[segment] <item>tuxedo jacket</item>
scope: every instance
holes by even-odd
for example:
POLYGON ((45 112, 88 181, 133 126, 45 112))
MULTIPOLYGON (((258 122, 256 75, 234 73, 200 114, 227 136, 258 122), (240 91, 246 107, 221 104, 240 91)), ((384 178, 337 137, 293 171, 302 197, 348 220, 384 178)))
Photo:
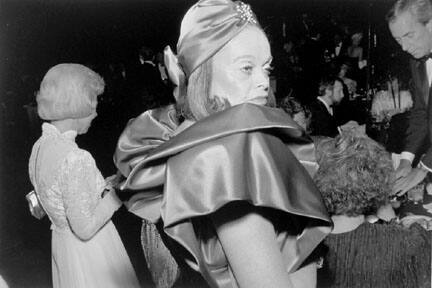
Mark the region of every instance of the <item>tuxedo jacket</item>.
POLYGON ((426 64, 424 60, 410 60, 410 66, 413 80, 412 91, 414 104, 410 114, 405 147, 405 151, 407 151, 417 155, 423 152, 422 149, 427 148, 425 154, 421 159, 421 160, 425 166, 432 168, 432 149, 431 145, 432 135, 432 106, 431 91, 426 71, 426 64))
POLYGON ((311 135, 318 136, 322 136, 335 137, 339 134, 337 122, 335 117, 329 113, 326 107, 320 100, 316 99, 310 105, 310 109, 312 114, 311 123, 311 135))

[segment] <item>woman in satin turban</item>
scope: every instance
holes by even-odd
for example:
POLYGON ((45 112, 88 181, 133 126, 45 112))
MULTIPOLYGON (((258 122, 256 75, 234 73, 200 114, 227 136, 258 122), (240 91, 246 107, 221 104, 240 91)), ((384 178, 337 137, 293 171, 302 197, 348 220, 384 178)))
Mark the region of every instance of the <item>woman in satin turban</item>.
POLYGON ((200 273, 211 287, 314 287, 316 277, 315 262, 308 257, 331 229, 331 224, 321 197, 310 176, 316 169, 313 144, 301 128, 281 110, 270 107, 269 71, 272 58, 268 40, 249 6, 239 1, 219 0, 201 0, 189 9, 182 21, 176 56, 166 49, 166 63, 171 79, 177 86, 175 93, 177 105, 148 111, 129 123, 119 140, 115 160, 120 172, 127 178, 120 187, 124 195, 133 195, 128 202, 129 210, 144 219, 160 225, 160 230, 170 251, 182 251, 181 260, 200 273))

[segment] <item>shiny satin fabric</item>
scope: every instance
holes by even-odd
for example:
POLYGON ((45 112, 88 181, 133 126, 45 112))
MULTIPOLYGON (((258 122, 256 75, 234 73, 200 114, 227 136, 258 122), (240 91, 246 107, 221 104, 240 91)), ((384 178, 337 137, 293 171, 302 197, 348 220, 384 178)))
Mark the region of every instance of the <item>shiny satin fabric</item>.
MULTIPOLYGON (((309 137, 281 110, 249 104, 242 104, 212 115, 194 124, 168 141, 167 131, 174 127, 161 124, 167 117, 161 113, 147 112, 129 124, 119 141, 119 145, 122 149, 117 151, 116 158, 120 163, 119 167, 126 167, 128 161, 134 163, 129 166, 130 173, 121 187, 124 192, 135 193, 128 202, 129 211, 143 218, 153 221, 163 218, 164 231, 186 249, 190 255, 185 259, 192 268, 200 272, 212 287, 236 287, 235 281, 212 225, 206 216, 223 206, 234 201, 245 201, 253 205, 272 211, 280 211, 280 221, 301 227, 297 232, 282 230, 278 232, 278 241, 286 260, 286 271, 295 271, 318 244, 331 231, 331 223, 320 195, 315 187, 310 175, 316 171, 314 148, 309 137), (150 133, 135 135, 130 131, 137 131, 134 126, 147 123, 150 133), (132 143, 147 142, 149 147, 141 148, 141 155, 132 143), (133 147, 130 155, 125 147, 133 147), (163 143, 156 147, 155 142, 163 143), (155 133, 160 128, 160 134, 155 133), (145 140, 148 135, 152 137, 145 140)), ((164 112, 169 114, 169 109, 164 108, 164 112)))
POLYGON ((249 24, 252 25, 258 25, 255 17, 251 11, 244 11, 245 9, 238 10, 239 1, 223 0, 201 0, 190 8, 182 20, 180 35, 177 45, 178 60, 187 78, 189 77, 191 73, 224 46, 249 24), (250 15, 249 18, 242 14, 250 15))
MULTIPOLYGON (((133 169, 145 159, 152 150, 171 138, 179 124, 177 119, 175 105, 169 105, 164 107, 147 111, 143 113, 135 119, 130 120, 119 139, 114 156, 114 162, 117 168, 124 177, 128 177, 133 169)), ((145 211, 153 211, 149 214, 155 217, 146 218, 155 223, 160 216, 160 205, 162 198, 162 192, 163 178, 165 174, 165 164, 161 165, 155 165, 141 172, 141 177, 147 180, 142 185, 138 185, 129 190, 124 190, 123 193, 130 191, 132 196, 128 203, 134 203, 137 207, 141 203, 145 204, 145 211), (142 202, 138 200, 142 197, 146 199, 142 202), (138 194, 135 192, 144 192, 138 194)))

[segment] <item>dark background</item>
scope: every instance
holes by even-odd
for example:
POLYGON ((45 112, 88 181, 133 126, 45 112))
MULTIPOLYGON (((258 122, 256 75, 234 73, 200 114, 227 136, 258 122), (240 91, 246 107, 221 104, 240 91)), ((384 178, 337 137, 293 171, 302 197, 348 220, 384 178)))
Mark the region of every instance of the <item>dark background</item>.
MULTIPOLYGON (((160 51, 167 44, 174 48, 178 35, 181 18, 185 12, 195 1, 187 0, 148 0, 144 1, 98 0, 59 0, 9 1, 0 0, 0 102, 2 106, 0 120, 0 273, 11 287, 48 287, 51 281, 50 236, 48 220, 38 221, 29 215, 24 196, 32 188, 28 179, 28 158, 37 133, 31 126, 23 105, 32 101, 42 77, 51 66, 63 62, 83 63, 101 74, 108 63, 119 62, 126 64, 137 60, 137 51, 143 44, 160 51)), ((281 44, 282 22, 286 23, 288 31, 295 34, 295 23, 305 11, 324 30, 329 17, 348 25, 355 31, 362 31, 367 39, 369 24, 371 33, 376 35, 376 46, 370 52, 370 60, 374 67, 372 81, 391 64, 397 62, 404 63, 407 57, 397 46, 388 31, 384 16, 393 1, 349 0, 272 0, 249 0, 250 4, 270 38, 272 49, 281 44)), ((105 177, 115 172, 111 158, 120 129, 115 129, 96 121, 89 133, 78 140, 80 145, 93 154, 105 177)), ((122 209, 113 219, 128 251, 142 283, 148 286, 150 281, 139 245, 140 220, 122 209)))
MULTIPOLYGON (((177 39, 182 15, 196 1, 186 0, 89 0, 60 0, 8 1, 0 0, 1 42, 2 85, 8 87, 11 83, 13 76, 31 74, 41 78, 48 68, 60 62, 76 62, 95 65, 118 60, 126 62, 132 59, 141 45, 148 45, 158 50, 169 44, 174 47, 177 39)), ((395 42, 391 41, 384 18, 385 12, 393 1, 379 0, 275 0, 271 1, 251 0, 249 2, 264 27, 276 43, 280 36, 282 21, 287 23, 287 30, 295 29, 293 24, 299 20, 301 13, 307 12, 319 26, 331 17, 341 23, 348 24, 354 31, 364 31, 365 39, 369 22, 378 35, 377 48, 373 53, 380 54, 395 46, 395 42)))

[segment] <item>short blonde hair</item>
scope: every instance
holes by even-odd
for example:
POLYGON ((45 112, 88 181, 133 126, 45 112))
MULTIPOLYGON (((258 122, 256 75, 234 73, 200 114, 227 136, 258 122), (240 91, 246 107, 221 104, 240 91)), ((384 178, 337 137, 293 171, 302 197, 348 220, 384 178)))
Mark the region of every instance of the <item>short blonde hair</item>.
POLYGON ((92 114, 97 104, 97 96, 103 93, 105 84, 101 76, 85 66, 79 64, 63 63, 50 68, 43 78, 37 95, 38 113, 40 117, 45 120, 58 120, 83 118, 92 114))

